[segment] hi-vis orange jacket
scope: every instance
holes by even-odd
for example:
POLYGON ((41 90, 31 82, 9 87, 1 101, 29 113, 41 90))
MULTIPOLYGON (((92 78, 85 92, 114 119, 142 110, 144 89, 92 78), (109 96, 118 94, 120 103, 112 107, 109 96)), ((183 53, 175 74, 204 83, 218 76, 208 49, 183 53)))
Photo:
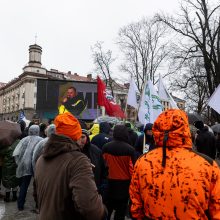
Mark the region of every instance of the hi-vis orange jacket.
POLYGON ((177 110, 168 110, 160 115, 154 124, 153 129, 156 144, 157 148, 143 155, 136 163, 130 186, 131 210, 132 217, 138 220, 147 219, 206 219, 220 219, 220 170, 216 162, 204 155, 193 151, 190 137, 190 133, 187 118, 184 112, 177 110), (166 140, 165 136, 169 137, 166 140))

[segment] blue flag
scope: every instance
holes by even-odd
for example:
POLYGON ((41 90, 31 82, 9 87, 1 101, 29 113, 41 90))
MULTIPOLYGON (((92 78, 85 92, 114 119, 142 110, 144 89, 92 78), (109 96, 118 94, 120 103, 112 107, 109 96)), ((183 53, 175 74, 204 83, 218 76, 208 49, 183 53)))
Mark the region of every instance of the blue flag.
POLYGON ((25 119, 25 115, 23 110, 21 110, 19 114, 19 121, 21 121, 25 119))

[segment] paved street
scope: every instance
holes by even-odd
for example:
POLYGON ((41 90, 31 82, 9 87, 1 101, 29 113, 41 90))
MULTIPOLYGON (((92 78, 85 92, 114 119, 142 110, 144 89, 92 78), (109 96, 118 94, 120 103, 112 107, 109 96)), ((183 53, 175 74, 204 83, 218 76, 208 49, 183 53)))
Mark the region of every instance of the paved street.
MULTIPOLYGON (((34 209, 35 205, 34 200, 32 196, 32 184, 31 182, 30 187, 27 196, 26 200, 25 207, 24 211, 18 211, 17 208, 17 203, 15 202, 5 203, 2 196, 0 198, 0 220, 21 220, 37 220, 37 215, 31 211, 34 209)), ((3 191, 4 190, 1 190, 1 194, 4 194, 3 191)), ((126 218, 126 220, 129 220, 129 218, 126 218)))
MULTIPOLYGON (((3 220, 12 220, 16 219, 32 220, 36 220, 38 216, 31 211, 35 208, 34 201, 32 195, 32 187, 30 187, 27 196, 25 206, 25 210, 23 211, 18 211, 17 208, 17 204, 18 203, 14 202, 5 203, 2 197, 0 199, 0 219, 3 220)), ((2 189, 0 194, 4 194, 4 189, 2 189)), ((32 186, 32 182, 31 185, 29 186, 32 186)))

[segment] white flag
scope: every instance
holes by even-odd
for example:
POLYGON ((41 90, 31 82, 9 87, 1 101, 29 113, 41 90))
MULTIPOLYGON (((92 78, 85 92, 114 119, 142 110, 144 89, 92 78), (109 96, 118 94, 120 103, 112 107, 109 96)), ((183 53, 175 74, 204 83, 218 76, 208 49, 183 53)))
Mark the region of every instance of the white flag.
POLYGON ((137 96, 139 92, 135 82, 133 78, 131 78, 130 83, 130 85, 127 98, 127 104, 134 107, 134 108, 138 109, 137 96))
POLYGON ((163 107, 161 103, 158 95, 155 89, 154 88, 153 84, 150 79, 144 87, 142 95, 141 102, 138 114, 139 120, 142 124, 153 123, 159 115, 163 110, 163 107))
POLYGON ((179 109, 176 103, 172 97, 169 93, 164 84, 161 75, 159 79, 158 93, 161 100, 169 102, 171 108, 174 109, 179 109))
POLYGON ((217 88, 216 88, 214 92, 210 98, 208 102, 208 105, 212 108, 217 112, 220 114, 220 83, 217 88))

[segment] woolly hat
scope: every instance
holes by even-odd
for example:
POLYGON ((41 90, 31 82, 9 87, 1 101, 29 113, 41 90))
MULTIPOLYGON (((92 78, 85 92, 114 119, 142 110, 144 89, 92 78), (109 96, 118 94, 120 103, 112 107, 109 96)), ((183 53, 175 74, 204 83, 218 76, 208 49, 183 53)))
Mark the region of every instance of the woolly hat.
POLYGON ((79 122, 71 113, 67 112, 63 114, 58 115, 55 119, 54 122, 54 123, 56 127, 56 133, 58 134, 62 134, 69 137, 73 140, 75 141, 81 138, 82 132, 81 127, 79 122))
POLYGON ((152 130, 153 124, 152 123, 148 123, 145 125, 144 132, 146 132, 148 130, 152 130))

